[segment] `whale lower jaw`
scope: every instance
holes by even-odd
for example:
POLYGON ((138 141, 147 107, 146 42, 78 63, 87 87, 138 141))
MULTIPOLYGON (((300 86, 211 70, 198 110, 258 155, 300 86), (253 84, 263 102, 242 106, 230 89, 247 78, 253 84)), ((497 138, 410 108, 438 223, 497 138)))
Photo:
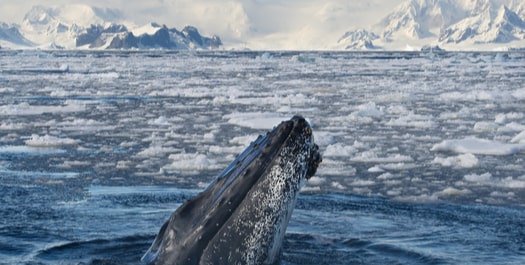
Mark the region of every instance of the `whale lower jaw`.
POLYGON ((314 142, 311 128, 304 118, 296 116, 289 120, 283 122, 265 135, 258 138, 244 151, 202 192, 179 207, 162 227, 148 252, 143 256, 142 261, 148 264, 273 264, 279 261, 282 243, 302 182, 314 174, 317 167, 321 161, 317 146, 314 142))

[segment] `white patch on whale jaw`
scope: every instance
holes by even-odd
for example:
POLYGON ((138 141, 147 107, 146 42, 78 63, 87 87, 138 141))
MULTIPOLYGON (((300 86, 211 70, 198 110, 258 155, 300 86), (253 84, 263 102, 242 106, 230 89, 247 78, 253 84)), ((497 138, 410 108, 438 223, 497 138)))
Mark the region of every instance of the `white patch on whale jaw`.
MULTIPOLYGON (((257 184, 268 189, 257 189, 250 195, 257 199, 252 200, 257 205, 252 205, 254 209, 258 209, 258 216, 250 221, 253 228, 244 240, 245 249, 244 264, 275 264, 280 258, 282 244, 287 227, 292 214, 301 185, 305 178, 308 170, 308 157, 313 146, 313 138, 309 137, 300 137, 302 142, 283 148, 280 153, 279 158, 268 171, 267 175, 257 184), (299 152, 297 152, 297 147, 303 147, 299 152)), ((244 221, 239 218, 239 222, 244 221)), ((241 210, 247 210, 246 207, 241 210)))

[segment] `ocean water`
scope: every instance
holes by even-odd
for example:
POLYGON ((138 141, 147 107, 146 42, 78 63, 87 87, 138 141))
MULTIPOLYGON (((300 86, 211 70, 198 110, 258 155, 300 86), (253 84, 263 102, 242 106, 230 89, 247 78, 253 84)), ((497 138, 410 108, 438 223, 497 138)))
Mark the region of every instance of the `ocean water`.
POLYGON ((313 126, 314 135, 323 155, 323 161, 316 175, 303 187, 285 237, 281 264, 525 264, 525 52, 478 53, 352 52, 280 52, 54 51, 0 51, 0 264, 138 264, 164 221, 179 205, 199 192, 253 140, 280 122, 297 114, 305 116, 313 126))

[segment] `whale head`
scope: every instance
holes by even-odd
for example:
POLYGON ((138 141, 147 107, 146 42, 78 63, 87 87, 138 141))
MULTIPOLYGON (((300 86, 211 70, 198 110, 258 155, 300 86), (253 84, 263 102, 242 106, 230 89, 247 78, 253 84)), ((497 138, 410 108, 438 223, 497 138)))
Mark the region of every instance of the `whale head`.
POLYGON ((145 264, 273 264, 279 261, 285 232, 294 207, 302 182, 314 175, 321 160, 318 146, 315 144, 311 126, 305 119, 295 115, 292 119, 282 122, 269 132, 253 141, 206 189, 179 207, 163 225, 152 245, 142 259, 145 264))

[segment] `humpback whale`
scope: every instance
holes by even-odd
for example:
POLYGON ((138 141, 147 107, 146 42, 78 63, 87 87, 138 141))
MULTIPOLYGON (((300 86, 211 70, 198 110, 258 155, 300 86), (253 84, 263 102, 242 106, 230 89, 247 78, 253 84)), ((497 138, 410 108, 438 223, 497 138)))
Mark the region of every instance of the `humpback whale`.
POLYGON ((295 116, 289 120, 282 122, 264 135, 259 137, 254 141, 200 193, 180 206, 162 226, 150 248, 142 258, 142 262, 146 264, 274 264, 279 263, 284 235, 295 204, 297 195, 301 187, 301 182, 313 176, 322 159, 317 145, 315 144, 311 126, 303 117, 295 116))

